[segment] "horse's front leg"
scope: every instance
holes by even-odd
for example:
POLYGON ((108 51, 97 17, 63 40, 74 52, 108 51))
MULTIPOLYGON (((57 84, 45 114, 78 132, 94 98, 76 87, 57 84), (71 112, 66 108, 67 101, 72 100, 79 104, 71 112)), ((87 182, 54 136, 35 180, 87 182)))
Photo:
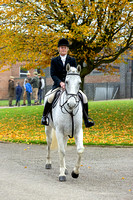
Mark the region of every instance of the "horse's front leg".
POLYGON ((60 160, 60 168, 59 181, 63 182, 66 181, 66 172, 65 157, 65 140, 64 142, 65 138, 64 139, 63 134, 56 130, 56 135, 58 143, 59 158, 60 160))
POLYGON ((47 144, 47 150, 46 163, 45 168, 47 169, 51 169, 52 165, 51 164, 51 153, 50 148, 52 141, 52 128, 50 126, 46 126, 45 129, 47 144))
POLYGON ((77 149, 78 159, 76 164, 73 170, 71 175, 72 175, 73 178, 78 178, 80 170, 81 163, 81 159, 83 151, 84 151, 83 142, 83 131, 82 130, 77 133, 79 134, 76 134, 75 138, 76 146, 77 144, 77 149))

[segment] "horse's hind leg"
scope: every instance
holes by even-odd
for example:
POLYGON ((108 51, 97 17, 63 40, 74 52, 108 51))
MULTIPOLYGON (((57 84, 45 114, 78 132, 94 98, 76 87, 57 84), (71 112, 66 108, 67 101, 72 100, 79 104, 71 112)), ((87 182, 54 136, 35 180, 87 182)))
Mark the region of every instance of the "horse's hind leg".
POLYGON ((52 128, 48 126, 46 126, 45 129, 47 144, 47 152, 46 163, 45 168, 47 169, 51 169, 52 165, 51 164, 51 159, 50 148, 52 141, 52 128))
POLYGON ((81 134, 80 134, 75 137, 75 141, 77 146, 77 150, 78 158, 77 162, 73 170, 71 175, 72 175, 73 178, 78 178, 81 164, 81 160, 82 154, 84 150, 83 143, 83 134, 81 130, 81 134))

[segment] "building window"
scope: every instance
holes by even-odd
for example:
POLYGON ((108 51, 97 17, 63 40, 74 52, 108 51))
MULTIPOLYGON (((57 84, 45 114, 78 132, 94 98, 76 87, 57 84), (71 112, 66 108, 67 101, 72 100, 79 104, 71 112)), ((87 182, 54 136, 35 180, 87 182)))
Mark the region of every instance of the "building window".
POLYGON ((27 73, 30 72, 22 66, 20 68, 20 78, 24 78, 27 77, 27 73))

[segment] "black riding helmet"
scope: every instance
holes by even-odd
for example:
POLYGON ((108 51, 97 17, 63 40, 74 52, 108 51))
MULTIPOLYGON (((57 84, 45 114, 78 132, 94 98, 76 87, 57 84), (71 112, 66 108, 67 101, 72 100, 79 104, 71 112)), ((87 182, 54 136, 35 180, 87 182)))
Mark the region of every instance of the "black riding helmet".
POLYGON ((63 38, 61 39, 60 39, 58 43, 58 47, 63 46, 65 46, 69 47, 69 43, 67 39, 63 38))

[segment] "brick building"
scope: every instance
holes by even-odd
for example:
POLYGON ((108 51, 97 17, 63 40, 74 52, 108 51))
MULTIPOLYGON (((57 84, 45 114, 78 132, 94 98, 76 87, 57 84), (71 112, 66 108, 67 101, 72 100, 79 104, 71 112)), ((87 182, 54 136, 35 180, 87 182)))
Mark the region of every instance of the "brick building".
POLYGON ((118 66, 113 66, 115 67, 119 70, 118 71, 116 74, 112 75, 105 75, 102 73, 100 73, 96 70, 95 70, 88 76, 86 76, 85 81, 85 92, 87 95, 89 100, 101 100, 118 99, 129 98, 133 98, 133 61, 131 60, 125 59, 126 63, 122 63, 118 66))
MULTIPOLYGON (((105 75, 99 71, 95 70, 87 76, 85 78, 84 89, 87 96, 89 100, 103 100, 114 99, 129 98, 133 98, 133 61, 129 60, 128 59, 126 63, 121 63, 120 66, 117 66, 119 72, 114 75, 110 75, 110 74, 105 75)), ((22 63, 18 63, 14 65, 13 64, 9 71, 7 71, 0 73, 0 99, 8 99, 8 81, 10 76, 14 76, 15 78, 15 82, 19 82, 22 87, 23 85, 24 79, 26 76, 27 71, 23 71, 22 68, 22 63)), ((44 93, 51 89, 51 86, 53 83, 52 79, 50 78, 49 67, 44 70, 45 74, 45 79, 46 85, 44 93)), ((30 72, 32 77, 33 77, 33 72, 35 71, 34 69, 29 71, 30 72)))

